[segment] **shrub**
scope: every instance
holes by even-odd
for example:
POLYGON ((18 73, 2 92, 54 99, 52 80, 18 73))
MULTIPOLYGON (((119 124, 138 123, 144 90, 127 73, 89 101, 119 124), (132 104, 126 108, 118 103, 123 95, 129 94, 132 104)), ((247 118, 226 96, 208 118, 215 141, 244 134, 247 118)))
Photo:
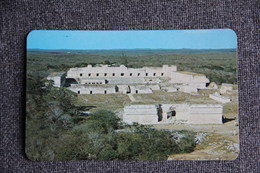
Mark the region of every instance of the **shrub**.
POLYGON ((120 118, 113 112, 108 110, 99 110, 90 115, 91 116, 89 121, 92 121, 92 128, 94 129, 98 128, 102 129, 105 133, 109 133, 107 132, 112 131, 119 128, 120 127, 119 120, 120 122, 120 118))

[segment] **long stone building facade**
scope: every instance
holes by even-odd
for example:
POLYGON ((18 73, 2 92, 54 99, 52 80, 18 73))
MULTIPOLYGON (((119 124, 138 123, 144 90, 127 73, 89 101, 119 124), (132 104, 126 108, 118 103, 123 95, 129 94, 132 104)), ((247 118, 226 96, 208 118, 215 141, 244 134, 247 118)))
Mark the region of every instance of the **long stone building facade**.
MULTIPOLYGON (((101 65, 93 67, 91 65, 81 68, 72 68, 65 72, 56 72, 49 75, 47 79, 53 81, 53 86, 58 87, 66 87, 70 90, 78 94, 140 94, 144 93, 148 94, 160 90, 167 92, 183 92, 192 94, 196 92, 200 89, 204 89, 208 87, 210 89, 216 89, 217 86, 213 83, 209 86, 209 80, 205 75, 191 72, 181 71, 177 71, 177 67, 172 65, 173 66, 164 65, 160 67, 127 68, 123 65, 116 67, 105 65, 101 65)), ((177 104, 141 105, 132 105, 124 106, 124 109, 122 117, 124 122, 129 123, 137 122, 141 124, 152 124, 172 122, 178 122, 190 124, 221 124, 223 115, 223 106, 221 105, 231 101, 230 99, 217 93, 208 95, 211 98, 223 104, 192 104, 187 103, 177 104)), ((220 90, 224 93, 232 90, 232 85, 224 84, 220 90)))
MULTIPOLYGON (((98 67, 92 67, 91 65, 81 68, 72 68, 62 75, 66 75, 66 78, 59 79, 63 82, 57 82, 56 78, 59 78, 59 74, 58 76, 49 75, 54 79, 55 77, 54 84, 56 86, 62 86, 66 85, 70 90, 79 94, 109 94, 122 93, 127 94, 132 93, 136 94, 141 93, 152 93, 153 91, 163 89, 168 92, 172 92, 181 91, 189 93, 193 92, 197 92, 198 89, 204 89, 209 82, 209 80, 205 75, 201 74, 194 73, 188 72, 178 72, 176 66, 172 66, 164 65, 161 67, 128 68, 123 65, 116 67, 111 67, 107 65, 101 65, 98 67)), ((47 78, 51 79, 50 77, 47 78)))
POLYGON ((156 105, 133 105, 125 106, 123 116, 123 121, 130 124, 136 122, 140 124, 151 124, 166 123, 168 122, 173 123, 173 122, 189 124, 222 124, 223 112, 223 106, 219 104, 190 104, 185 103, 181 104, 161 104, 160 106, 156 105))

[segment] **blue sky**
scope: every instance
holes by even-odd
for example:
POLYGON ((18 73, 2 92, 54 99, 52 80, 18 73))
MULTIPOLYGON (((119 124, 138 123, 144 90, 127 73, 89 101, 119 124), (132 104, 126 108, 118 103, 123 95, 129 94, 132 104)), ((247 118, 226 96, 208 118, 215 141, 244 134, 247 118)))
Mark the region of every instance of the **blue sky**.
POLYGON ((191 49, 224 49, 237 48, 237 39, 236 35, 234 31, 229 29, 212 29, 210 30, 160 30, 136 31, 132 30, 124 31, 85 31, 51 30, 35 30, 30 32, 27 37, 27 49, 61 49, 88 50, 111 49, 184 49, 182 48, 191 49))

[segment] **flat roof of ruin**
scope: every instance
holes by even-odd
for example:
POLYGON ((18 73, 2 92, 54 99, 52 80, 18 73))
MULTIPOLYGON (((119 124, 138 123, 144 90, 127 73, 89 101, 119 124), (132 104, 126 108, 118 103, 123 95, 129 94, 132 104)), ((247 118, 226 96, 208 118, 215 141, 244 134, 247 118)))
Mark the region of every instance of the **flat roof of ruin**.
POLYGON ((147 108, 154 108, 157 106, 153 105, 129 105, 124 107, 127 108, 138 109, 147 108))
POLYGON ((76 86, 101 86, 99 87, 108 86, 114 87, 117 86, 138 86, 136 87, 141 86, 146 86, 144 87, 149 86, 159 86, 159 84, 151 84, 137 83, 131 84, 133 83, 129 84, 76 84, 76 86))
POLYGON ((97 87, 104 88, 105 87, 110 88, 114 88, 115 86, 115 84, 75 84, 72 86, 70 87, 75 87, 73 86, 78 87, 84 87, 82 86, 87 87, 97 87))
POLYGON ((86 67, 78 67, 70 68, 71 70, 75 70, 89 68, 104 68, 102 67, 109 68, 114 68, 114 67, 118 68, 122 67, 120 68, 136 69, 152 68, 156 68, 169 67, 176 67, 176 65, 163 65, 159 67, 150 66, 146 66, 139 68, 129 68, 124 65, 113 66, 109 65, 107 65, 99 64, 95 66, 89 65, 86 67))
POLYGON ((194 104, 190 105, 190 107, 224 107, 222 105, 218 104, 194 104))
POLYGON ((222 86, 233 86, 233 84, 226 83, 222 83, 222 86))

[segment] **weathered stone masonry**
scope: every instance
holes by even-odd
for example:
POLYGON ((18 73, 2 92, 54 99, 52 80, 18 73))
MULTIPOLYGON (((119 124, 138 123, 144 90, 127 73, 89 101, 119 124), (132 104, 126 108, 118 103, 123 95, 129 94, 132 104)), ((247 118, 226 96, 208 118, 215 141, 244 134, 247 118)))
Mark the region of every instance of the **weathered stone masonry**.
POLYGON ((185 103, 181 104, 162 104, 161 106, 162 118, 161 123, 158 119, 158 106, 154 105, 133 105, 125 106, 124 110, 123 119, 124 122, 131 124, 134 122, 141 124, 149 124, 166 123, 168 122, 173 123, 173 122, 189 124, 222 124, 223 105, 217 104, 214 105, 210 104, 190 104, 185 103))
MULTIPOLYGON (((78 94, 114 94, 119 93, 128 94, 151 93, 157 90, 163 90, 167 92, 176 92, 180 91, 188 93, 197 92, 198 89, 205 89, 209 83, 209 79, 204 75, 190 72, 178 71, 176 66, 172 66, 164 65, 161 67, 128 68, 123 65, 119 67, 110 67, 106 65, 101 65, 98 67, 92 67, 90 64, 88 67, 80 68, 72 68, 67 72, 58 72, 50 74, 47 79, 53 81, 55 87, 65 86, 72 91, 76 92, 78 94)), ((182 104, 160 104, 160 106, 152 105, 130 105, 124 107, 123 121, 129 123, 137 122, 141 124, 153 124, 165 122, 178 122, 192 124, 221 124, 222 120, 223 106, 218 104, 214 105, 206 104, 192 104, 184 103, 182 104)), ((210 98, 214 99, 220 102, 226 103, 231 101, 218 94, 210 94, 210 98)), ((221 89, 222 93, 232 90, 232 86, 228 84, 224 84, 221 89)))
MULTIPOLYGON (((164 65, 161 67, 126 68, 123 64, 119 67, 110 67, 107 65, 102 65, 99 67, 92 67, 90 64, 88 67, 80 68, 72 68, 65 74, 64 72, 63 76, 66 75, 66 81, 75 81, 72 83, 68 83, 69 89, 79 94, 103 94, 126 93, 124 94, 133 93, 151 93, 155 90, 165 89, 165 91, 172 92, 176 92, 177 90, 189 93, 192 92, 197 92, 197 89, 204 89, 209 81, 205 75, 195 73, 187 72, 177 72, 177 67, 172 65, 173 66, 164 65)), ((60 80, 63 82, 58 82, 59 75, 56 76, 52 74, 52 78, 48 77, 48 79, 54 79, 54 83, 56 87, 64 86, 64 77, 60 80)))

